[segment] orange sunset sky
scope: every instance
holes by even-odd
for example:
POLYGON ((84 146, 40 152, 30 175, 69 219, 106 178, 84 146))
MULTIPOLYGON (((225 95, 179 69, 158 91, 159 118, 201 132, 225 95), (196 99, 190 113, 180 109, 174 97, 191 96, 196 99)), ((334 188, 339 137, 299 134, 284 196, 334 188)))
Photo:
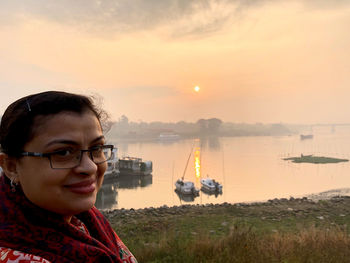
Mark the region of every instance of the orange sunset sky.
POLYGON ((91 95, 98 94, 103 100, 104 107, 116 121, 123 113, 133 121, 196 121, 200 118, 218 117, 225 121, 252 123, 256 122, 315 123, 350 123, 350 33, 350 1, 302 0, 291 1, 275 0, 106 0, 27 0, 1 0, 0 5, 0 87, 1 91, 0 108, 1 112, 14 100, 29 94, 47 90, 60 90, 91 95), (195 85, 200 87, 199 93, 194 91, 195 85))

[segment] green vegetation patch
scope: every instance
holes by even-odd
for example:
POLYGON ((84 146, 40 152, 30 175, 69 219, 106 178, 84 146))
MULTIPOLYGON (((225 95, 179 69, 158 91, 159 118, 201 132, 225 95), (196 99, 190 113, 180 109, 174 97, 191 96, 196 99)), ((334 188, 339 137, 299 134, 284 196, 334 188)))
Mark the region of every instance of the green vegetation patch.
POLYGON ((306 156, 302 155, 299 157, 295 157, 283 158, 283 160, 290 160, 295 163, 311 163, 320 164, 333 163, 346 162, 350 161, 347 159, 343 159, 328 157, 318 156, 308 155, 306 156))

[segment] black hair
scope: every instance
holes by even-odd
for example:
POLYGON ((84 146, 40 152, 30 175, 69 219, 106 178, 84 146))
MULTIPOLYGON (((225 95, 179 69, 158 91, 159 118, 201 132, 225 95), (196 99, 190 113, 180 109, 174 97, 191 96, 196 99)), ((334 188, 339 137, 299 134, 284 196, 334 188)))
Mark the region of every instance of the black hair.
POLYGON ((1 151, 12 157, 19 157, 25 144, 33 138, 35 132, 35 128, 38 124, 38 117, 45 117, 63 112, 72 112, 80 114, 90 110, 97 118, 100 123, 107 115, 104 111, 98 108, 94 103, 92 99, 87 96, 57 91, 49 91, 35 94, 24 97, 12 103, 5 111, 2 117, 0 127, 0 139, 1 151))

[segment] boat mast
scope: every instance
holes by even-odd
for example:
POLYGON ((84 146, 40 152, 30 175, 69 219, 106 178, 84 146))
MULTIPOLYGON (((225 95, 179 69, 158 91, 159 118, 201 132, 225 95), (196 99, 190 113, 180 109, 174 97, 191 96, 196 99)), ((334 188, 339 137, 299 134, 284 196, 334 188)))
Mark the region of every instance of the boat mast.
POLYGON ((184 180, 184 178, 188 165, 190 158, 193 150, 193 146, 191 149, 191 151, 188 158, 185 168, 183 173, 182 180, 184 180))

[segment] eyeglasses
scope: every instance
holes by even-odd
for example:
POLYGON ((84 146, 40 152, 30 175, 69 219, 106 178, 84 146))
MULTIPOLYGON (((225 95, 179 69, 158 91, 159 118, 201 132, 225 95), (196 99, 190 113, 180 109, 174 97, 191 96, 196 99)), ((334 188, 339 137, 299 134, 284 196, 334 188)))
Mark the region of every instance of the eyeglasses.
POLYGON ((112 158, 114 146, 112 145, 102 145, 100 146, 96 146, 86 150, 82 150, 71 148, 61 150, 47 153, 29 152, 22 152, 21 154, 22 156, 41 157, 45 157, 49 159, 51 168, 54 169, 69 169, 74 168, 80 165, 83 153, 85 152, 89 153, 90 159, 96 164, 100 164, 106 162, 112 158))

